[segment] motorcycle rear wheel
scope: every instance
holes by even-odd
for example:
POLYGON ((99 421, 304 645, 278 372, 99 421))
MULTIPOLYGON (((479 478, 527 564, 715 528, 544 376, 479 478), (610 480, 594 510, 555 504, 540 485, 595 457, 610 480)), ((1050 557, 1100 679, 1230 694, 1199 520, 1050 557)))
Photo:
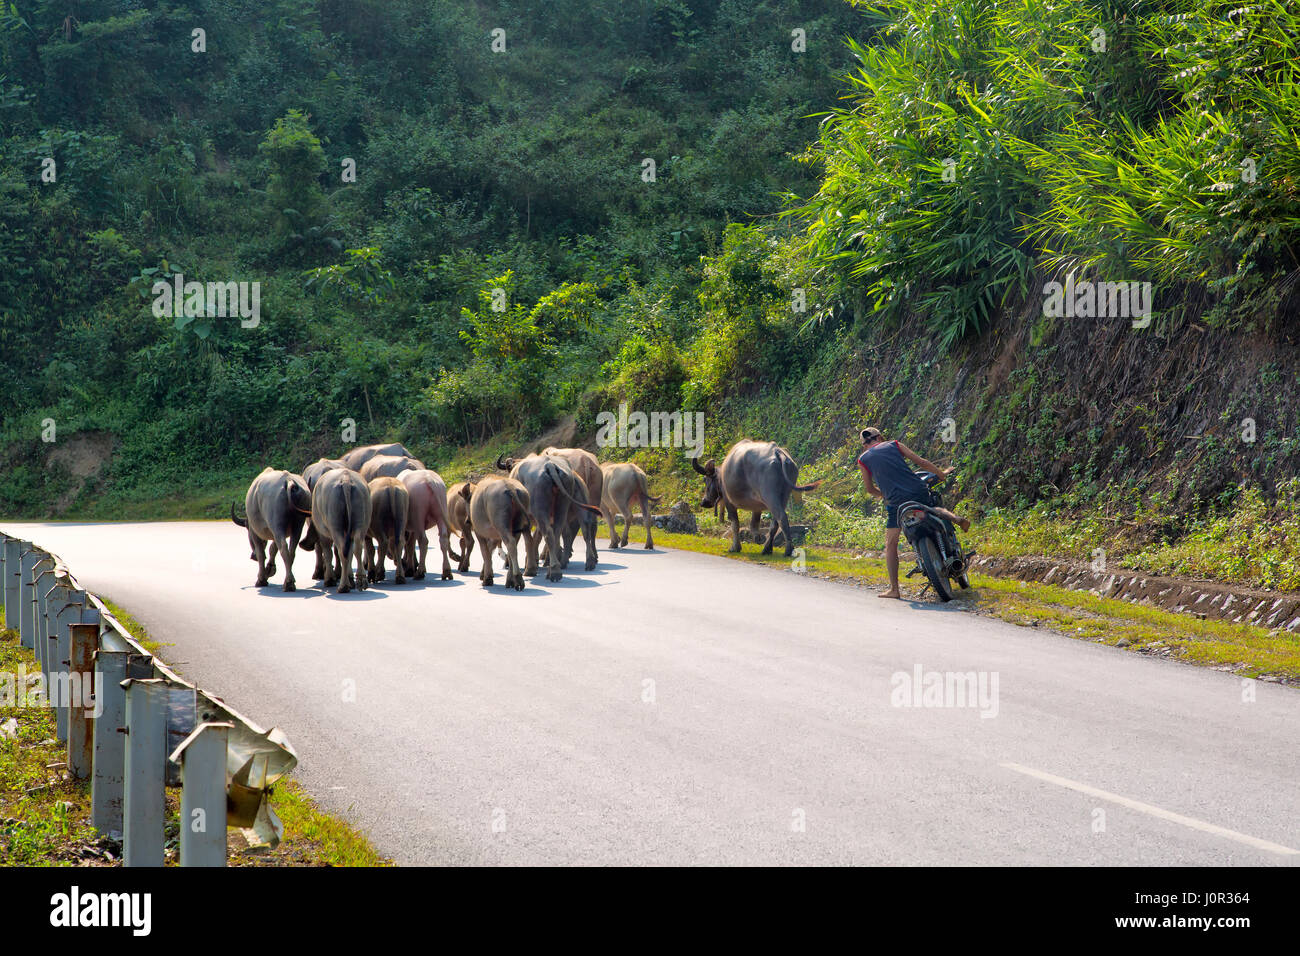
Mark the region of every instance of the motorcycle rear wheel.
POLYGON ((952 588, 937 547, 931 537, 926 536, 921 538, 916 545, 917 556, 926 575, 932 586, 942 602, 949 602, 953 596, 952 588))

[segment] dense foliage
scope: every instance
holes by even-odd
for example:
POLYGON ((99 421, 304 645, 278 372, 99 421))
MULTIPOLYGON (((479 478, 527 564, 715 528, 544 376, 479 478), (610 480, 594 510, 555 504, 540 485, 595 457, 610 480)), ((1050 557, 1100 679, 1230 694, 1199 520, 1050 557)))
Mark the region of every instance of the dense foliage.
MULTIPOLYGON (((444 0, 192 0, 182 5, 146 0, 15 0, 0 11, 0 373, 7 386, 2 437, 9 474, 0 505, 29 505, 45 471, 40 423, 52 418, 61 437, 89 431, 115 436, 114 486, 182 490, 203 475, 337 447, 341 420, 354 419, 360 441, 399 435, 423 443, 478 441, 503 428, 534 429, 577 404, 609 364, 633 377, 663 350, 686 349, 700 323, 701 256, 723 251, 726 226, 779 212, 782 192, 816 188, 794 157, 816 136, 815 112, 836 96, 836 73, 849 65, 843 37, 863 24, 841 0, 511 0, 475 6, 444 0), (261 282, 260 324, 153 315, 151 285, 179 273, 187 280, 261 282)), ((712 356, 707 389, 725 386, 712 356)))
POLYGON ((856 299, 874 311, 924 307, 949 343, 986 326, 996 307, 1040 292, 1030 284, 1034 272, 1154 284, 1157 308, 1175 316, 1210 305, 1210 322, 1238 322, 1273 315, 1300 265, 1300 158, 1295 133, 1300 123, 1300 10, 1287 0, 1241 4, 1156 0, 863 0, 860 4, 890 23, 881 43, 852 46, 859 63, 850 78, 850 104, 834 111, 806 159, 825 171, 819 193, 790 212, 809 223, 803 250, 847 302, 856 299))

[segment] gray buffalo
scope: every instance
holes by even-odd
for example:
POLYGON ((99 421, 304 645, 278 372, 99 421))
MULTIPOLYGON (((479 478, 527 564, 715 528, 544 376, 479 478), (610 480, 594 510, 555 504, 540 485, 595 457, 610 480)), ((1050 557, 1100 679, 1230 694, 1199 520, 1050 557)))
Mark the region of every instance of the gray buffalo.
POLYGON ((246 494, 244 519, 239 518, 232 503, 231 518, 238 525, 246 529, 252 551, 249 558, 258 561, 258 571, 255 587, 265 587, 275 572, 275 561, 277 550, 283 557, 285 565, 284 592, 296 591, 293 563, 302 529, 311 508, 311 494, 303 478, 292 473, 267 467, 252 482, 246 494), (266 547, 270 543, 270 561, 266 561, 266 547))
POLYGON ((401 455, 376 455, 368 460, 357 470, 364 480, 369 482, 378 477, 398 477, 403 471, 412 470, 424 470, 426 466, 419 460, 412 457, 401 455))
POLYGON ((738 510, 753 510, 751 527, 757 530, 764 509, 772 515, 771 528, 761 554, 771 554, 778 524, 785 538, 785 555, 790 556, 793 551, 787 513, 787 504, 791 492, 812 490, 821 483, 816 481, 806 485, 797 484, 799 467, 786 450, 772 442, 759 442, 745 439, 736 443, 728 452, 721 466, 716 466, 712 458, 701 467, 696 457, 691 459, 692 467, 705 478, 705 493, 701 501, 701 506, 711 508, 721 501, 732 524, 732 553, 741 551, 738 510))
MULTIPOLYGON (((561 533, 562 550, 560 565, 562 569, 567 569, 572 555, 574 542, 579 532, 582 534, 586 548, 585 571, 593 570, 597 565, 597 552, 595 540, 598 530, 600 512, 593 508, 584 507, 590 500, 586 485, 581 477, 575 475, 574 500, 570 509, 568 520, 561 533)), ((547 564, 549 556, 546 552, 542 554, 542 562, 547 564)))
POLYGON ((343 455, 341 459, 346 467, 358 472, 363 464, 377 455, 390 455, 411 457, 415 456, 400 443, 389 443, 364 446, 352 449, 343 455))
POLYGON ((317 533, 316 551, 326 570, 323 587, 337 584, 339 594, 350 592, 354 584, 359 591, 367 588, 367 573, 364 567, 365 540, 370 526, 371 504, 369 488, 356 472, 349 469, 334 469, 320 476, 312 492, 312 521, 317 533), (327 550, 333 551, 334 561, 326 562, 322 553, 327 550), (353 575, 353 563, 357 571, 353 575))
MULTIPOLYGON (((325 472, 339 468, 347 468, 346 464, 340 459, 328 459, 322 457, 303 471, 302 476, 306 482, 309 489, 314 489, 315 483, 325 472)), ((316 536, 310 518, 305 523, 304 533, 300 543, 301 548, 316 551, 316 536)), ((321 580, 326 576, 321 555, 317 551, 317 562, 313 572, 313 580, 321 580)))
POLYGON ((348 467, 342 459, 330 459, 322 457, 302 471, 302 476, 310 489, 314 489, 315 484, 319 477, 328 471, 348 467))
POLYGON ((616 548, 627 545, 630 526, 632 519, 632 506, 639 502, 646 534, 645 550, 653 549, 652 524, 650 506, 658 502, 662 496, 650 496, 648 489, 648 476, 639 466, 630 462, 602 464, 604 495, 601 502, 602 509, 611 527, 611 547, 616 548), (625 521, 621 539, 613 526, 615 513, 621 513, 625 521))
POLYGON ((459 571, 468 572, 470 562, 470 551, 473 545, 472 530, 472 522, 470 516, 470 502, 476 483, 461 482, 452 486, 448 491, 448 523, 450 532, 459 536, 461 552, 457 556, 453 551, 452 556, 457 558, 459 571))
POLYGON ((371 582, 381 582, 386 578, 385 557, 391 557, 395 566, 395 584, 405 584, 403 556, 410 510, 410 496, 405 485, 398 478, 381 476, 366 483, 370 493, 370 519, 365 544, 365 562, 371 582))
POLYGON ((521 591, 525 588, 524 575, 518 564, 517 545, 520 537, 528 538, 531 523, 529 494, 525 487, 515 479, 492 475, 476 483, 469 502, 469 512, 474 534, 478 542, 483 563, 480 579, 483 587, 493 585, 492 550, 499 546, 505 553, 508 569, 505 587, 521 591))
POLYGON ((585 482, 589 495, 589 503, 600 507, 609 526, 609 536, 612 543, 616 540, 613 512, 608 512, 603 508, 604 476, 603 467, 594 454, 581 448, 564 448, 548 447, 541 450, 540 454, 550 454, 566 459, 574 472, 585 482))
POLYGON ((453 579, 449 558, 449 508, 445 483, 437 472, 426 469, 412 469, 401 472, 397 479, 404 485, 409 493, 409 517, 406 529, 404 557, 407 573, 419 580, 424 579, 427 573, 428 529, 437 528, 442 556, 442 580, 453 579), (417 545, 419 553, 416 559, 417 545))
MULTIPOLYGON (((558 581, 562 579, 563 551, 559 540, 568 523, 571 507, 591 507, 577 501, 576 492, 578 478, 565 458, 550 455, 534 454, 515 462, 509 476, 520 482, 528 492, 534 531, 526 540, 527 550, 525 574, 534 577, 539 571, 539 545, 544 542, 547 556, 547 581, 558 581)), ((503 462, 498 458, 498 468, 503 462)))

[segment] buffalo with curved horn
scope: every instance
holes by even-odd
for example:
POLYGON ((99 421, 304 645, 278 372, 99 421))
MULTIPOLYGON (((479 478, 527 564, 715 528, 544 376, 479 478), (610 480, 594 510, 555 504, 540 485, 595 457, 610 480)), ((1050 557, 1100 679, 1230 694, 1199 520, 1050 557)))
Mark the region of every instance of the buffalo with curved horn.
POLYGON ((757 529, 764 509, 772 515, 771 527, 761 554, 771 554, 778 526, 785 538, 785 554, 788 558, 793 552, 786 506, 791 492, 812 490, 819 486, 820 480, 804 485, 798 485, 798 465, 785 449, 772 442, 760 442, 744 439, 732 446, 720 467, 710 458, 702 467, 696 458, 691 459, 693 469, 705 478, 705 492, 700 505, 711 508, 721 501, 732 524, 732 553, 741 551, 738 509, 753 510, 751 528, 757 529))

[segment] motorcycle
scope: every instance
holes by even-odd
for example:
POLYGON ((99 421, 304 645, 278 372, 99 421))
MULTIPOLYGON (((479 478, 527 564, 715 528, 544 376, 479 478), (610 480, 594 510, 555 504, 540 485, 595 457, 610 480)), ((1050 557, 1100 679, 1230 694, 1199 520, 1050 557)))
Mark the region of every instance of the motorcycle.
MULTIPOLYGON (((952 580, 956 580, 963 590, 970 587, 967 575, 970 559, 976 551, 964 552, 957 538, 956 530, 950 521, 936 513, 933 507, 914 501, 907 501, 898 507, 899 522, 904 536, 915 552, 918 564, 905 576, 909 578, 922 572, 942 602, 949 602, 953 596, 952 580)), ((943 507, 943 501, 937 487, 945 478, 930 472, 923 471, 916 473, 930 491, 936 507, 943 507)))

